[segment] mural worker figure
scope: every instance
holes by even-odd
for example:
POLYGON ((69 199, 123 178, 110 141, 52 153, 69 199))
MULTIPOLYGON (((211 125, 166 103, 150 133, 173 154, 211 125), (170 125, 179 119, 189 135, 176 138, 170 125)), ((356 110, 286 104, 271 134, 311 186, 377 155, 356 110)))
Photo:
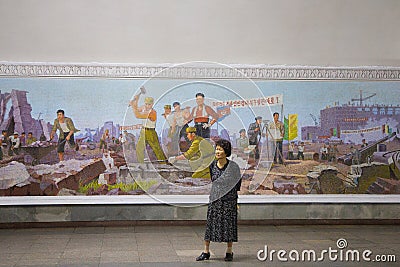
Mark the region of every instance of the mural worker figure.
POLYGON ((337 145, 338 144, 334 144, 333 146, 330 145, 328 157, 329 158, 329 162, 333 162, 337 163, 337 159, 339 152, 337 145))
POLYGON ((26 133, 24 132, 22 132, 20 138, 20 142, 21 146, 25 146, 26 144, 26 133))
POLYGON ((46 141, 46 137, 43 132, 42 132, 39 138, 40 141, 46 141))
POLYGON ((255 122, 250 124, 248 129, 249 143, 251 145, 255 145, 254 154, 256 160, 258 160, 260 157, 259 146, 259 141, 262 133, 261 132, 261 128, 262 118, 261 116, 257 116, 255 119, 255 122))
POLYGON ((123 135, 123 139, 122 143, 124 147, 124 149, 131 150, 135 150, 136 148, 135 140, 135 136, 131 133, 127 133, 129 132, 126 130, 124 130, 123 135))
POLYGON ((240 151, 242 152, 248 148, 249 144, 249 139, 246 135, 246 131, 245 129, 241 129, 239 132, 240 135, 239 138, 236 139, 236 145, 239 150, 240 151))
POLYGON ((280 121, 279 120, 279 113, 275 112, 274 114, 273 112, 273 120, 268 126, 268 132, 272 141, 274 157, 274 163, 284 164, 283 163, 283 152, 282 148, 284 133, 284 124, 280 121))
POLYGON ((168 126, 170 126, 172 122, 172 118, 171 114, 172 112, 171 105, 167 104, 165 105, 164 106, 164 113, 161 115, 164 117, 168 124, 168 126))
POLYGON ((356 148, 358 147, 352 146, 350 147, 351 153, 352 165, 359 165, 360 163, 360 157, 361 159, 360 151, 356 148))
POLYGON ((10 136, 11 150, 13 155, 19 155, 19 151, 21 144, 20 138, 18 132, 14 132, 13 136, 10 136))
POLYGON ((75 128, 74 124, 71 118, 65 116, 65 111, 60 109, 56 111, 57 117, 54 121, 54 124, 52 130, 50 134, 50 140, 52 140, 57 130, 59 131, 59 135, 57 149, 59 160, 59 161, 63 161, 64 159, 65 144, 68 142, 71 148, 75 148, 75 150, 78 150, 78 146, 75 142, 74 137, 74 133, 78 132, 79 130, 75 128))
POLYGON ((301 142, 299 146, 298 144, 298 153, 297 158, 299 161, 300 157, 303 161, 304 159, 305 143, 303 142, 301 142))
POLYGON ((34 137, 32 132, 28 132, 28 135, 26 141, 26 146, 28 146, 37 141, 38 140, 34 137))
POLYGON ((7 131, 3 130, 2 133, 2 135, 0 137, 0 160, 3 160, 3 158, 6 153, 7 150, 8 152, 8 136, 7 131))
POLYGON ((162 143, 167 147, 167 154, 168 156, 172 156, 177 154, 177 150, 174 149, 172 137, 172 133, 173 115, 171 105, 167 104, 165 105, 164 106, 164 113, 161 115, 165 118, 166 122, 166 126, 165 128, 169 130, 165 139, 164 134, 163 132, 163 139, 162 143))
POLYGON ((173 118, 171 130, 172 140, 172 146, 173 144, 175 150, 178 152, 180 151, 180 141, 183 136, 185 140, 189 144, 191 142, 190 141, 187 137, 186 130, 189 126, 188 127, 188 122, 190 118, 190 108, 188 107, 182 110, 179 102, 174 102, 173 105, 174 109, 173 114, 173 118))
POLYGON ((108 145, 110 142, 110 140, 109 129, 106 129, 102 135, 100 140, 100 144, 99 149, 103 151, 101 152, 104 153, 105 149, 108 149, 108 145))
POLYGON ((153 107, 154 103, 154 99, 151 97, 145 97, 144 106, 138 107, 138 103, 140 95, 138 93, 130 103, 133 110, 135 117, 143 120, 139 138, 137 143, 136 150, 137 159, 139 163, 144 163, 144 159, 146 144, 149 144, 153 151, 157 159, 162 163, 162 161, 166 162, 166 157, 160 145, 157 133, 155 129, 156 127, 157 114, 153 107))
POLYGON ((294 155, 295 143, 294 141, 291 141, 288 147, 288 158, 289 160, 293 160, 294 159, 294 155))
POLYGON ((210 178, 210 172, 209 167, 211 163, 214 159, 214 148, 205 138, 196 135, 197 131, 195 127, 187 127, 186 131, 188 139, 191 141, 191 145, 189 149, 183 154, 175 157, 170 157, 168 161, 172 164, 178 160, 182 160, 187 159, 194 173, 191 178, 210 178))
POLYGON ((118 144, 122 144, 121 145, 125 142, 126 142, 126 140, 122 133, 120 133, 118 139, 118 144))
POLYGON ((120 144, 119 139, 120 138, 117 139, 114 135, 111 139, 111 144, 114 145, 119 145, 120 144))
POLYGON ((330 160, 330 157, 328 155, 329 151, 331 147, 331 146, 330 144, 327 148, 326 144, 323 144, 323 145, 320 150, 321 158, 321 160, 330 160))
POLYGON ((191 119, 194 119, 195 127, 197 131, 197 135, 202 137, 205 138, 210 138, 210 129, 213 124, 218 121, 218 114, 209 106, 204 104, 204 97, 205 97, 203 93, 197 93, 196 96, 196 100, 197 106, 192 109, 191 115, 191 119), (212 118, 211 122, 210 120, 210 115, 212 118))
POLYGON ((368 142, 367 144, 366 139, 362 139, 361 149, 362 148, 364 148, 368 146, 368 142))

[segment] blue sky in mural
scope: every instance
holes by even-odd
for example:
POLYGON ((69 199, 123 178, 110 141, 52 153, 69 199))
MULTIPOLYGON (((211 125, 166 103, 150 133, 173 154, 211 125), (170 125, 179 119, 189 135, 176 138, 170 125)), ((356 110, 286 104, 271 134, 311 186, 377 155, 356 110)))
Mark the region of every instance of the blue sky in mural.
MULTIPOLYGON (((359 91, 363 89, 363 95, 368 96, 376 92, 376 96, 366 101, 365 104, 400 104, 399 98, 400 86, 398 82, 384 82, 372 81, 366 82, 344 81, 258 81, 254 83, 250 81, 217 80, 207 81, 198 81, 155 79, 149 81, 138 79, 123 79, 35 78, 1 78, 0 83, 0 90, 4 93, 15 89, 28 91, 28 101, 32 106, 32 117, 37 118, 41 113, 41 118, 52 123, 57 109, 64 109, 67 116, 72 117, 79 129, 101 127, 105 121, 128 125, 137 123, 128 107, 128 102, 141 85, 145 84, 148 92, 145 96, 153 96, 157 100, 155 107, 159 115, 158 122, 162 127, 164 120, 161 116, 164 104, 171 104, 175 101, 181 102, 183 106, 195 106, 194 95, 198 92, 203 92, 209 100, 230 100, 254 98, 279 94, 283 94, 284 104, 284 115, 296 113, 299 115, 299 127, 307 125, 314 125, 310 113, 318 118, 320 110, 329 105, 333 106, 335 102, 346 104, 353 98, 359 98, 359 91)), ((236 132, 241 128, 247 128, 249 123, 254 122, 254 115, 261 115, 267 118, 271 118, 271 112, 281 111, 281 106, 272 106, 271 109, 263 108, 248 109, 250 108, 234 109, 231 116, 221 122, 221 126, 225 127, 232 132, 236 132)))

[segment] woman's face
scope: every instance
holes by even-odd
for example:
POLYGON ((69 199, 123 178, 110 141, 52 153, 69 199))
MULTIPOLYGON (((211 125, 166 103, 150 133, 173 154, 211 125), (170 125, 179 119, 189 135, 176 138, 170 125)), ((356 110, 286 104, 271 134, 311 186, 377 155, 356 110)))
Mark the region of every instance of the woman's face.
POLYGON ((216 158, 217 160, 220 159, 226 158, 226 156, 225 152, 223 148, 219 146, 216 146, 215 153, 216 158))

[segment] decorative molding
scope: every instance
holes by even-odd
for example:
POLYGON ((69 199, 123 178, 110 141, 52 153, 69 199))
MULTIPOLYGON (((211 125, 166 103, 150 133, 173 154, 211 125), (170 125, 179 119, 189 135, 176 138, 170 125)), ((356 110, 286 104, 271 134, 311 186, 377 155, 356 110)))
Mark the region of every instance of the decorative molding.
MULTIPOLYGON (((147 195, 120 195, 118 196, 56 196, 20 196, 0 197, 0 208, 6 206, 12 206, 17 203, 21 206, 52 205, 86 205, 107 204, 130 205, 154 205, 158 204, 179 205, 206 205, 209 201, 209 195, 155 195, 151 196, 147 195)), ((324 195, 314 194, 308 195, 239 195, 238 204, 289 204, 300 203, 307 204, 311 203, 336 204, 368 204, 372 203, 393 204, 400 204, 400 199, 398 195, 372 195, 350 194, 328 194, 324 195)))
POLYGON ((0 77, 88 77, 111 78, 155 78, 188 79, 236 79, 287 80, 365 80, 400 81, 400 67, 378 67, 373 66, 353 67, 331 67, 309 66, 288 66, 266 65, 252 65, 234 64, 228 65, 210 62, 194 62, 179 64, 113 64, 87 63, 40 63, 0 62, 0 77))

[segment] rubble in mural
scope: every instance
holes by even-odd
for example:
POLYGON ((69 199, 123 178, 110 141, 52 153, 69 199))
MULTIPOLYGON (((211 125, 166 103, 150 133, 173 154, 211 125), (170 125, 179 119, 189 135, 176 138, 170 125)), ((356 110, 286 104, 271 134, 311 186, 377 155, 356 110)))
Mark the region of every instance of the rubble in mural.
POLYGON ((378 194, 397 194, 400 189, 400 185, 399 181, 390 170, 390 165, 378 162, 373 162, 369 164, 365 163, 358 165, 352 165, 348 173, 343 173, 338 170, 338 168, 328 165, 318 165, 307 174, 308 180, 313 193, 321 193, 319 194, 333 193, 340 194, 338 193, 357 194, 371 193, 378 194))
POLYGON ((24 163, 24 155, 14 155, 16 156, 12 156, 6 159, 0 160, 0 167, 5 166, 10 163, 15 161, 17 162, 24 163))
POLYGON ((345 193, 345 188, 344 182, 338 175, 338 169, 335 167, 329 165, 325 165, 321 164, 322 165, 315 166, 307 175, 311 189, 316 191, 318 193, 326 194, 331 193, 336 194, 345 193))
POLYGON ((306 194, 306 190, 305 189, 300 183, 292 182, 288 182, 284 181, 286 182, 274 182, 273 190, 279 194, 306 194))
POLYGON ((379 176, 375 182, 368 187, 367 192, 367 193, 374 194, 400 194, 400 182, 399 180, 380 178, 379 176))
POLYGON ((0 186, 0 190, 6 190, 12 187, 17 186, 22 186, 30 177, 30 175, 26 169, 25 165, 21 163, 14 161, 9 164, 1 169, 0 186))
POLYGON ((43 164, 35 166, 26 166, 21 163, 14 162, 0 169, 1 176, 0 177, 0 195, 6 196, 15 195, 57 195, 62 188, 78 191, 81 186, 89 183, 99 176, 106 169, 102 160, 98 159, 99 160, 72 160, 64 161, 60 163, 52 165, 43 164))

